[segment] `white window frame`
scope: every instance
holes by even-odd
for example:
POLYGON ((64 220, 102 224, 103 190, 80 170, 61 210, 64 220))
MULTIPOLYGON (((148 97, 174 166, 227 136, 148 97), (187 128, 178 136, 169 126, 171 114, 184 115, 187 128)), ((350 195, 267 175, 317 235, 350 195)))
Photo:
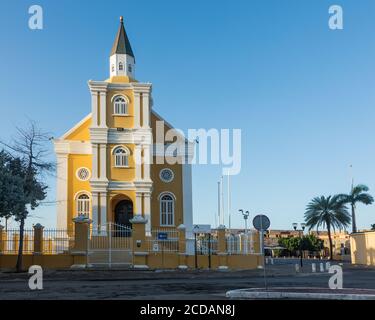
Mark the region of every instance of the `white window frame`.
POLYGON ((129 106, 128 100, 123 96, 115 96, 113 100, 113 115, 116 116, 128 116, 128 104, 129 106))
POLYGON ((174 226, 175 224, 175 198, 173 194, 169 193, 162 193, 160 197, 159 202, 159 206, 160 206, 159 210, 160 214, 160 226, 174 226), (162 199, 166 196, 172 198, 167 200, 166 199, 162 199))
POLYGON ((129 166, 129 157, 130 153, 128 149, 122 146, 119 146, 114 148, 112 154, 113 154, 114 162, 114 167, 119 168, 128 168, 129 166))
POLYGON ((89 194, 85 192, 81 192, 83 193, 79 193, 76 197, 76 210, 77 216, 84 214, 86 217, 89 217, 91 209, 91 198, 89 194), (87 197, 88 198, 81 199, 79 198, 83 196, 87 197))

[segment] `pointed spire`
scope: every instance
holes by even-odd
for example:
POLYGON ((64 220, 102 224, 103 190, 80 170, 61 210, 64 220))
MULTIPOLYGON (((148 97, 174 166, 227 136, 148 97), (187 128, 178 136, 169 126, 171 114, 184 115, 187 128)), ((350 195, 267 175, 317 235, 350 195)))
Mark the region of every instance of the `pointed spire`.
POLYGON ((125 30, 123 21, 123 17, 121 15, 120 20, 120 24, 119 29, 114 42, 111 52, 111 56, 115 54, 126 54, 134 58, 134 55, 128 38, 125 30))

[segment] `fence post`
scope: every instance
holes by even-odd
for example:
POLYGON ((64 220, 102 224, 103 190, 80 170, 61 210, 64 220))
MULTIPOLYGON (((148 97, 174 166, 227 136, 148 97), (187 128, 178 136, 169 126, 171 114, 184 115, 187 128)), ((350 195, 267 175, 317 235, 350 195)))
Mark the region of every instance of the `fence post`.
POLYGON ((71 253, 72 253, 74 262, 71 268, 84 268, 88 266, 87 255, 88 257, 89 233, 89 228, 92 221, 85 215, 80 215, 73 220, 75 226, 74 241, 74 246, 71 253))
POLYGON ((133 267, 136 269, 148 269, 147 261, 148 251, 146 239, 145 227, 148 220, 138 214, 133 217, 130 221, 132 224, 133 229, 132 231, 133 247, 134 263, 133 267))
POLYGON ((44 254, 43 253, 43 246, 44 248, 43 241, 43 232, 44 226, 40 225, 42 224, 37 223, 37 224, 33 226, 34 231, 33 250, 33 254, 38 255, 44 254))
POLYGON ((186 229, 185 225, 181 224, 177 227, 178 231, 178 238, 179 258, 179 263, 178 268, 180 269, 184 269, 184 270, 188 268, 186 261, 186 255, 187 257, 186 250, 186 229))
POLYGON ((6 238, 5 240, 6 233, 4 231, 4 226, 0 225, 0 256, 5 250, 6 238))
POLYGON ((226 248, 226 228, 224 225, 220 225, 217 230, 218 236, 218 254, 219 262, 218 269, 221 270, 226 270, 228 269, 227 262, 227 258, 228 254, 226 248))

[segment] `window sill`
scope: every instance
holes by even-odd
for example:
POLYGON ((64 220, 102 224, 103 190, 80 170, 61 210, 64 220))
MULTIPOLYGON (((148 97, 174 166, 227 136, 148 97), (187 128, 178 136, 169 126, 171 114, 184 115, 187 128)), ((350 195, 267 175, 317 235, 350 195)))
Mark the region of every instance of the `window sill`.
POLYGON ((113 168, 124 169, 128 169, 132 167, 128 166, 114 166, 113 168))
POLYGON ((112 114, 113 117, 130 117, 133 115, 127 114, 112 114))

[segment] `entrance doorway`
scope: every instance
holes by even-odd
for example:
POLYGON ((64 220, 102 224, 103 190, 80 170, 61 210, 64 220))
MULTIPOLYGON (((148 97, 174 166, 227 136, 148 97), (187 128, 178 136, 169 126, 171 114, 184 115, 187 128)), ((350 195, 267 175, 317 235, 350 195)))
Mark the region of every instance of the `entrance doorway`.
POLYGON ((116 233, 115 231, 116 236, 124 236, 128 237, 130 236, 130 232, 124 232, 124 230, 128 230, 130 231, 132 225, 131 225, 130 221, 133 217, 133 205, 132 201, 128 200, 121 200, 115 207, 115 224, 117 227, 116 233))

